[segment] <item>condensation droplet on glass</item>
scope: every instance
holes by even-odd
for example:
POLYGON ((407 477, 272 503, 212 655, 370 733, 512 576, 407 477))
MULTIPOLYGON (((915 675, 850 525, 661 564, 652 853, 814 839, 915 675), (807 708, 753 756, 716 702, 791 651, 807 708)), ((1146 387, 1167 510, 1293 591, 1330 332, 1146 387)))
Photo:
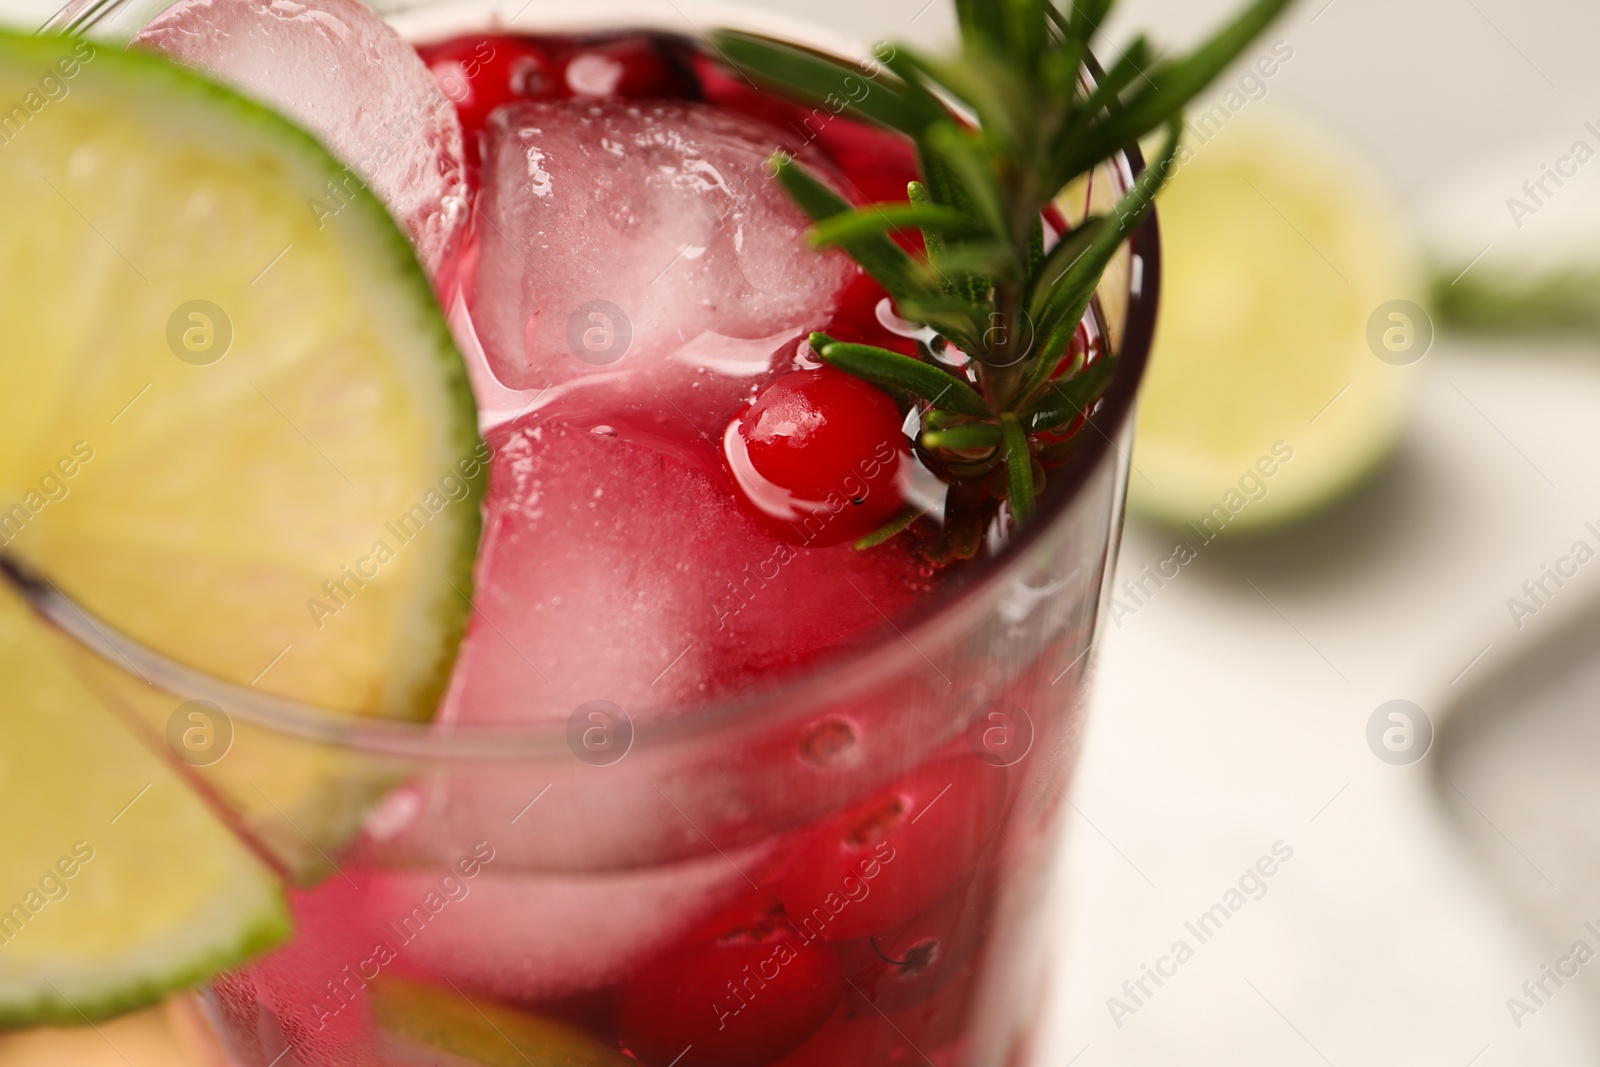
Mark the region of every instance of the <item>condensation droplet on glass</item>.
POLYGON ((838 716, 829 716, 810 725, 802 736, 800 743, 800 755, 808 762, 817 766, 827 766, 847 760, 856 748, 859 740, 859 728, 853 720, 838 716))
POLYGON ((591 432, 597 435, 604 437, 614 438, 618 436, 617 430, 612 426, 605 424, 599 424, 591 428, 591 432))

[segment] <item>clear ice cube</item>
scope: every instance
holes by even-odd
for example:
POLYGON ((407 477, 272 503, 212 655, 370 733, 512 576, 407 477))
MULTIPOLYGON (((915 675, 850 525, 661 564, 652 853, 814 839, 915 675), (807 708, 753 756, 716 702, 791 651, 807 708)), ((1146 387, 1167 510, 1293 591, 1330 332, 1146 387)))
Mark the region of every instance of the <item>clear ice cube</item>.
MULTIPOLYGON (((414 49, 359 0, 182 0, 147 25, 132 41, 207 74, 275 109, 313 133, 384 202, 409 231, 425 268, 437 276, 466 213, 467 197, 462 130, 455 111, 414 49)), ((311 209, 330 223, 342 204, 337 188, 311 209)))
POLYGON ((892 548, 874 552, 798 548, 773 538, 735 498, 717 452, 697 442, 667 450, 653 440, 632 440, 607 425, 597 430, 534 415, 490 437, 496 451, 484 539, 478 563, 476 610, 440 718, 444 723, 561 723, 589 700, 609 700, 637 719, 675 711, 770 680, 785 670, 874 634, 928 591, 929 580, 916 556, 892 548))
POLYGON ((629 377, 611 389, 641 392, 659 406, 658 390, 674 400, 689 387, 726 395, 731 407, 782 345, 823 324, 854 269, 841 253, 817 254, 803 239, 809 223, 766 170, 782 132, 750 118, 692 102, 567 101, 514 105, 493 117, 484 182, 479 258, 471 305, 490 366, 503 384, 520 390, 558 386, 585 377, 629 377), (764 352, 738 352, 737 341, 763 341, 764 352))

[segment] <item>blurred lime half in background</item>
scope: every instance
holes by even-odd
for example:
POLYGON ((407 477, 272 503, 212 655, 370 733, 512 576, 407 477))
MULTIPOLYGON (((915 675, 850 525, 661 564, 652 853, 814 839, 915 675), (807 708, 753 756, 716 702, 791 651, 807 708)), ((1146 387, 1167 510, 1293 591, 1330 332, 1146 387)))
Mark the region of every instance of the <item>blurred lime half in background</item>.
POLYGON ((1422 306, 1426 286, 1414 227, 1353 151, 1307 119, 1268 100, 1194 110, 1177 174, 1159 202, 1164 257, 1161 317, 1139 416, 1129 506, 1143 516, 1174 525, 1190 524, 1204 538, 1279 524, 1312 512, 1354 486, 1392 450, 1412 409, 1433 329, 1422 306))

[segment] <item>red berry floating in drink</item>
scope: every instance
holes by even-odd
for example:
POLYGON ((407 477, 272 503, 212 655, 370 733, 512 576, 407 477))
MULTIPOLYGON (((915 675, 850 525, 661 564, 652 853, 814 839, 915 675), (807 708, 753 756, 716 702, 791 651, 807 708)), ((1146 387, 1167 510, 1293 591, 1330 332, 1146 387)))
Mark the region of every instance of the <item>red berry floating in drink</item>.
POLYGON ((997 828, 1003 812, 1006 789, 1005 773, 972 756, 959 756, 925 765, 815 828, 797 846, 778 891, 791 918, 805 934, 848 941, 885 933, 915 918, 971 869, 997 828))
POLYGON ((906 506, 900 482, 911 455, 903 427, 904 416, 885 392, 861 380, 826 367, 787 374, 763 390, 752 405, 726 428, 723 451, 737 487, 775 533, 796 544, 817 547, 857 540, 884 525, 906 506))
POLYGON ((511 101, 539 99, 566 94, 560 89, 559 72, 549 50, 524 38, 508 36, 487 36, 453 41, 425 50, 424 57, 441 90, 454 104, 468 138, 485 129, 490 112, 511 101))
POLYGON ((798 1047, 830 1018, 846 986, 837 950, 829 941, 806 937, 789 921, 777 899, 758 895, 734 907, 626 981, 620 990, 618 1014, 622 1038, 629 1049, 651 1067, 763 1067, 798 1047))

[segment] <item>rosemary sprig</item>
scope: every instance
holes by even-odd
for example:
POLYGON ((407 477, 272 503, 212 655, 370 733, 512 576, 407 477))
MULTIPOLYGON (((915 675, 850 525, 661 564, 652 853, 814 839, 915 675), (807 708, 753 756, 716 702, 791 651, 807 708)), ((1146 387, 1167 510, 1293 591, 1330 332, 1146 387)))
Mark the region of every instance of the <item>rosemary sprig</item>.
MULTIPOLYGON (((1064 11, 1048 0, 956 0, 962 47, 954 57, 930 57, 902 45, 878 50, 883 65, 862 94, 860 71, 848 64, 765 38, 731 32, 720 35, 719 49, 751 79, 777 91, 900 132, 915 142, 922 181, 911 183, 906 201, 855 207, 793 159, 779 153, 773 173, 815 224, 813 243, 844 249, 889 293, 901 318, 927 325, 966 359, 961 369, 815 334, 811 346, 826 363, 915 401, 923 417, 918 447, 926 464, 948 483, 940 557, 959 558, 973 555, 1004 502, 1013 527, 1029 521, 1050 462, 1071 450, 1061 434, 1089 412, 1109 381, 1112 359, 1064 361, 1109 262, 1148 213, 1178 151, 1183 109, 1266 28, 1291 0, 1255 0, 1204 44, 1186 56, 1160 60, 1141 35, 1096 79, 1083 78, 1098 31, 1116 0, 1068 0, 1064 11), (1045 254, 1043 213, 1061 190, 1157 129, 1165 130, 1161 151, 1112 211, 1088 217, 1045 254), (890 235, 920 230, 924 253, 910 255, 890 235)), ((903 514, 861 545, 880 544, 912 524, 903 514)))

